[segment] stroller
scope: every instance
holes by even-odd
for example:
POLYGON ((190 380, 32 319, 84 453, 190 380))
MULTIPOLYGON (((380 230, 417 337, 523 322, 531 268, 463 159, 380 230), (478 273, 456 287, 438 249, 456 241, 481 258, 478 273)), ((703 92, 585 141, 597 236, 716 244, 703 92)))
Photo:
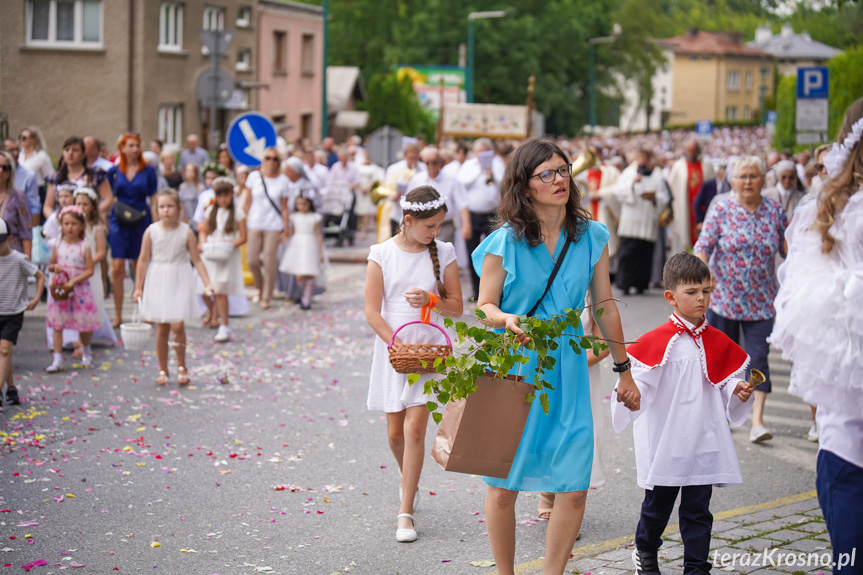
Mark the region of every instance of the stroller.
POLYGON ((355 193, 346 182, 335 182, 329 189, 323 200, 323 210, 322 231, 324 238, 336 238, 336 247, 342 247, 346 240, 350 246, 354 246, 355 217, 354 213, 355 201, 355 193))

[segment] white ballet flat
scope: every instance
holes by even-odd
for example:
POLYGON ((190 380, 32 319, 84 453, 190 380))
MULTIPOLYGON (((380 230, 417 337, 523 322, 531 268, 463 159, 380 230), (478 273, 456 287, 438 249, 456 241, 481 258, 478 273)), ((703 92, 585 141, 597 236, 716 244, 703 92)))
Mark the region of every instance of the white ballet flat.
MULTIPOLYGON (((415 529, 397 528, 396 537, 397 542, 411 542, 416 541, 417 537, 417 533, 415 529)), ((404 517, 409 518, 415 526, 415 521, 412 514, 402 513, 397 515, 397 519, 404 517)))

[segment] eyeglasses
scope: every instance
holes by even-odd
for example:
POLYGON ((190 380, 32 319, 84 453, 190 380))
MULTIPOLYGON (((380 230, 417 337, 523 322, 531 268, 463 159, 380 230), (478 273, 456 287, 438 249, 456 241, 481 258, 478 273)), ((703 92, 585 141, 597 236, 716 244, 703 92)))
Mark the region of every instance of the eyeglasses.
POLYGON ((6 149, 6 152, 12 154, 16 154, 20 152, 20 148, 16 146, 16 147, 6 149))
POLYGON ((818 172, 820 172, 824 170, 825 169, 825 165, 822 163, 816 163, 814 166, 815 170, 818 172))
POLYGON ((265 157, 264 160, 267 161, 279 161, 279 158, 277 157, 265 157))
POLYGON ((735 176, 737 180, 738 179, 745 181, 753 181, 762 178, 762 176, 760 175, 746 175, 744 176, 735 176))
POLYGON ((537 177, 544 183, 552 183, 555 179, 555 175, 558 174, 563 178, 569 178, 572 174, 572 163, 568 163, 555 170, 545 170, 528 178, 529 179, 537 177))
POLYGON ((31 138, 33 136, 29 136, 21 135, 19 137, 19 141, 25 141, 31 138))
POLYGON ((7 164, 2 164, 4 165, 0 165, 0 171, 7 171, 5 172, 11 171, 12 167, 11 166, 7 164))

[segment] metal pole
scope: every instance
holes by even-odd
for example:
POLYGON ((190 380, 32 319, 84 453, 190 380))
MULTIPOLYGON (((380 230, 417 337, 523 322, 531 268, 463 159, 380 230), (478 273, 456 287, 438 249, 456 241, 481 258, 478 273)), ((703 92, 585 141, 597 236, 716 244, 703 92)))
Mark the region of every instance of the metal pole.
POLYGON ((328 0, 322 0, 323 31, 323 63, 322 86, 322 116, 321 141, 328 136, 328 118, 327 95, 327 71, 328 49, 328 0))
POLYGON ((218 96, 219 64, 221 51, 220 47, 221 35, 217 32, 214 36, 215 39, 213 52, 211 56, 213 67, 212 83, 211 100, 209 108, 209 151, 213 151, 217 149, 219 144, 218 140, 219 136, 216 130, 216 113, 218 96))
POLYGON ((470 18, 468 20, 468 43, 467 66, 468 70, 466 95, 468 103, 473 103, 474 99, 474 20, 470 18))
POLYGON ((596 120, 595 86, 595 48, 593 43, 589 41, 589 122, 592 134, 595 130, 596 120))

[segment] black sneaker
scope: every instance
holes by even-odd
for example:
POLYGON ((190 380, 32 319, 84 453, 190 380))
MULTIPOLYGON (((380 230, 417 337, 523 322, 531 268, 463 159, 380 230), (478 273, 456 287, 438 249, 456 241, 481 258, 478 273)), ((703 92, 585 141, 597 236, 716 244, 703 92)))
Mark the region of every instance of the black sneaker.
POLYGON ((6 402, 11 405, 20 405, 20 400, 18 394, 17 388, 13 387, 7 389, 6 396, 6 402))
POLYGON ((657 551, 644 551, 637 548, 633 550, 632 559, 635 566, 637 575, 661 575, 659 568, 657 551))

